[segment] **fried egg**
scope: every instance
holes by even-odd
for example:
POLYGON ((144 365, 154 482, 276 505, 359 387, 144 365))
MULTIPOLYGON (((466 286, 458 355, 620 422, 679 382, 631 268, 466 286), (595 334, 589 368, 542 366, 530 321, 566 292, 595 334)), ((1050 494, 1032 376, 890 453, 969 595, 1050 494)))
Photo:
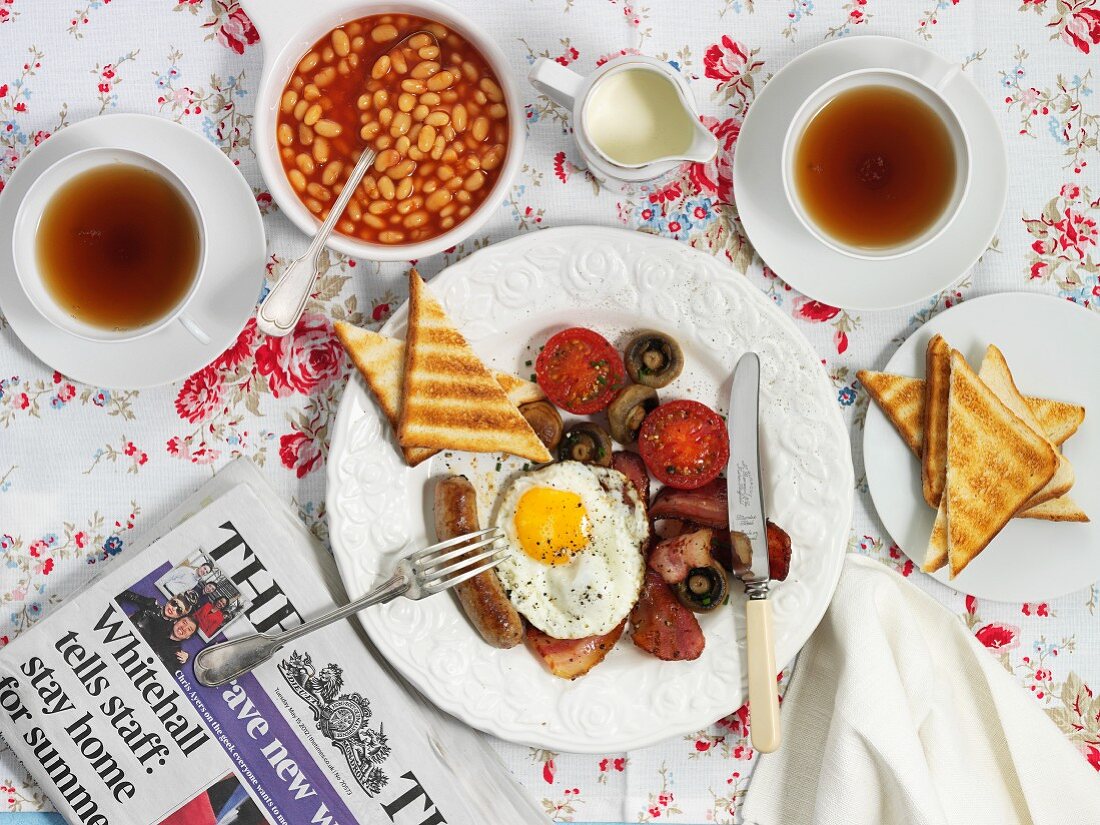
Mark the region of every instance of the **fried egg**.
POLYGON ((496 570, 515 608, 540 630, 555 638, 569 639, 607 633, 616 627, 627 615, 637 600, 644 577, 642 546, 649 533, 644 505, 625 476, 614 470, 567 460, 521 475, 505 490, 497 510, 496 523, 507 538, 508 554, 496 570))

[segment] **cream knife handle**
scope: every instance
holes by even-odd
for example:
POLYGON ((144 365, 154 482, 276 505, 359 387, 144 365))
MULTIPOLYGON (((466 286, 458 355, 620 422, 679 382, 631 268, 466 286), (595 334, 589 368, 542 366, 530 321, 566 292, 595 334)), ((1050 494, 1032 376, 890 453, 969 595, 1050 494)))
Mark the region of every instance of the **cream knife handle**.
POLYGON ((772 614, 771 600, 765 599, 750 599, 746 602, 748 673, 748 685, 752 747, 756 750, 765 753, 773 752, 780 746, 780 727, 772 614))

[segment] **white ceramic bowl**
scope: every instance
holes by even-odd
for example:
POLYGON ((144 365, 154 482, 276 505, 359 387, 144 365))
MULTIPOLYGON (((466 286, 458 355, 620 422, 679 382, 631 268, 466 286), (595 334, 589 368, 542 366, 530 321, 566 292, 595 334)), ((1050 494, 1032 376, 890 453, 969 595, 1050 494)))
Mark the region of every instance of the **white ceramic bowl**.
POLYGON ((316 40, 343 23, 369 15, 404 12, 437 21, 462 35, 479 51, 496 74, 508 105, 509 141, 507 155, 492 189, 477 210, 447 232, 419 243, 392 245, 369 243, 334 231, 326 246, 351 256, 376 261, 404 261, 422 258, 455 246, 478 230, 500 204, 522 162, 526 128, 523 104, 517 86, 518 77, 497 45, 473 23, 448 6, 433 0, 402 0, 395 2, 368 0, 332 0, 305 4, 299 0, 245 0, 241 3, 261 34, 264 51, 264 67, 256 106, 254 130, 254 144, 265 181, 283 212, 305 233, 312 236, 321 224, 296 196, 283 169, 276 140, 277 110, 282 93, 296 65, 316 40))

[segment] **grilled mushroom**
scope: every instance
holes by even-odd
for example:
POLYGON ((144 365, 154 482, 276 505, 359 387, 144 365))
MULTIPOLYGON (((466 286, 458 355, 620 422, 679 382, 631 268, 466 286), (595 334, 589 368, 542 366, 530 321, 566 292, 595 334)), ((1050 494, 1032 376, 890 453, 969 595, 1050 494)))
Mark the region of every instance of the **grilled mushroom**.
POLYGON ((552 404, 546 401, 535 401, 519 406, 519 410, 548 450, 552 452, 557 448, 561 440, 563 432, 563 422, 560 414, 552 404))
POLYGON ((611 466, 612 452, 611 438, 602 428, 592 422, 582 421, 573 425, 566 431, 559 448, 559 459, 564 460, 572 460, 607 467, 611 466))
POLYGON ((675 340, 666 334, 652 330, 646 330, 633 337, 625 349, 625 366, 632 380, 639 384, 655 388, 662 388, 672 382, 682 371, 684 364, 684 358, 681 348, 675 340))
POLYGON ((611 438, 625 446, 636 441, 639 430, 646 415, 660 404, 657 393, 652 387, 634 384, 623 389, 612 401, 607 410, 611 438))
POLYGON ((706 567, 692 568, 685 579, 674 587, 676 596, 683 605, 696 612, 710 612, 723 603, 728 593, 728 580, 725 571, 717 561, 712 560, 706 567))

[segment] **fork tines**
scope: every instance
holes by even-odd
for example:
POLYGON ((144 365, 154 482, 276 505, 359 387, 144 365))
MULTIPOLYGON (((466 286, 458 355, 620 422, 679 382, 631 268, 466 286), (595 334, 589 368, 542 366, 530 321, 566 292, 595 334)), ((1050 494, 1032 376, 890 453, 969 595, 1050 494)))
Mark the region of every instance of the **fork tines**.
POLYGON ((443 542, 418 552, 409 558, 414 572, 423 587, 431 593, 450 588, 496 566, 505 556, 506 547, 502 542, 504 538, 498 529, 490 528, 443 542), (468 542, 456 547, 455 543, 468 542))

